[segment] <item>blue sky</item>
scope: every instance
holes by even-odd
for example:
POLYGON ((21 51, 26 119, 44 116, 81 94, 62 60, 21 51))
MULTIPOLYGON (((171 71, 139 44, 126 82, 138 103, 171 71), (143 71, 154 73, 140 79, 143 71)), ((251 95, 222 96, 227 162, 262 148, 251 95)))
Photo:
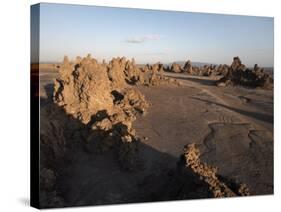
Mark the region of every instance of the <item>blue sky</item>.
POLYGON ((239 16, 181 12, 145 10, 72 5, 54 4, 47 4, 43 3, 40 8, 40 62, 53 61, 62 61, 63 56, 68 55, 72 60, 77 56, 84 56, 88 53, 100 60, 104 59, 108 60, 113 57, 122 56, 129 58, 134 57, 138 63, 151 63, 160 61, 164 63, 187 60, 199 62, 222 63, 230 64, 234 56, 238 55, 244 64, 252 67, 255 62, 262 66, 273 66, 274 50, 273 32, 274 26, 273 18, 263 17, 239 16))

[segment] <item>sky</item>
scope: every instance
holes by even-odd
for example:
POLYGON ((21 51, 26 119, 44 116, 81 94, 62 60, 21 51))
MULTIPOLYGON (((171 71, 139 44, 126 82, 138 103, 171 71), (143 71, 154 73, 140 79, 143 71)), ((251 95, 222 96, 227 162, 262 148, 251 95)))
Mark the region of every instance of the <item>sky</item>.
POLYGON ((166 63, 190 60, 196 62, 204 62, 218 64, 231 64, 233 56, 239 56, 244 64, 248 66, 252 66, 257 62, 260 66, 269 67, 273 67, 274 59, 274 18, 266 17, 240 16, 182 12, 133 9, 102 7, 58 4, 51 4, 43 3, 40 7, 40 62, 61 62, 65 54, 72 60, 77 56, 85 56, 89 53, 94 57, 100 60, 104 59, 108 61, 113 57, 124 56, 128 58, 135 58, 136 62, 141 64, 159 62, 166 63))

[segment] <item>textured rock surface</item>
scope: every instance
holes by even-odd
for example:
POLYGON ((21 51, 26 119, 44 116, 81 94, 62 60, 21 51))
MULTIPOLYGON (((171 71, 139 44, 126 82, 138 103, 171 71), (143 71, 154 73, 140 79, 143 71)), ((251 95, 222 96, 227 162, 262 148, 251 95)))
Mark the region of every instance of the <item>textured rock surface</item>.
MULTIPOLYGON (((117 111, 114 99, 113 91, 120 92, 127 89, 128 85, 127 81, 136 83, 137 82, 141 82, 139 75, 140 75, 133 62, 131 63, 124 58, 113 58, 108 65, 104 64, 98 64, 94 58, 88 57, 82 59, 77 63, 71 65, 66 58, 63 63, 59 72, 59 76, 56 80, 55 84, 54 101, 57 105, 63 107, 68 114, 72 114, 74 118, 81 120, 85 125, 91 121, 91 116, 95 115, 98 111, 106 110, 109 115, 117 111)), ((137 99, 140 96, 136 95, 137 99)), ((129 93, 132 94, 133 90, 129 93)))
POLYGON ((191 144, 186 147, 184 151, 184 155, 186 166, 189 169, 199 176, 200 179, 208 184, 210 190, 213 194, 214 197, 225 197, 242 196, 246 196, 250 195, 249 191, 246 185, 245 184, 235 185, 234 186, 232 182, 232 189, 226 185, 226 183, 221 181, 217 173, 217 168, 209 165, 200 161, 200 153, 199 149, 194 145, 196 144, 191 144))
POLYGON ((117 81, 113 79, 117 78, 118 73, 114 73, 112 81, 110 81, 107 72, 107 67, 103 65, 98 64, 95 60, 89 57, 87 57, 82 59, 80 63, 72 64, 67 60, 64 61, 59 72, 59 76, 56 80, 54 86, 54 102, 59 106, 63 107, 68 114, 72 114, 74 118, 81 120, 85 124, 89 122, 92 115, 105 108, 110 111, 112 110, 113 104, 111 93, 111 87, 116 86, 117 82, 121 84, 121 79, 117 81))

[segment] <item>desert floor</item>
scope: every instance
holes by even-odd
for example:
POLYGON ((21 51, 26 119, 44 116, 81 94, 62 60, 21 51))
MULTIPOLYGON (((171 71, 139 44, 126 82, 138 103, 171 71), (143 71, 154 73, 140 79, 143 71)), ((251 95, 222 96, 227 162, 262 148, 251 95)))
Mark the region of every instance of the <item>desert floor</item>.
MULTIPOLYGON (((62 191, 66 200, 71 205, 135 202, 159 200, 155 195, 163 190, 164 186, 174 186, 169 181, 186 144, 194 143, 198 144, 201 151, 201 160, 207 163, 218 167, 218 173, 225 177, 237 180, 246 184, 249 188, 252 195, 273 194, 273 91, 267 90, 238 87, 217 87, 214 83, 217 78, 205 77, 196 77, 183 74, 165 73, 166 76, 180 80, 183 86, 164 85, 156 87, 138 87, 151 104, 146 115, 138 117, 134 124, 138 136, 143 139, 139 147, 140 171, 130 173, 122 172, 114 160, 114 156, 109 152, 102 155, 83 154, 83 152, 77 152, 78 161, 69 166, 64 166, 62 173, 64 177, 60 179, 62 191)), ((56 72, 48 69, 42 69, 40 75, 40 86, 41 98, 47 98, 47 93, 52 91, 52 82, 56 76, 56 72)))

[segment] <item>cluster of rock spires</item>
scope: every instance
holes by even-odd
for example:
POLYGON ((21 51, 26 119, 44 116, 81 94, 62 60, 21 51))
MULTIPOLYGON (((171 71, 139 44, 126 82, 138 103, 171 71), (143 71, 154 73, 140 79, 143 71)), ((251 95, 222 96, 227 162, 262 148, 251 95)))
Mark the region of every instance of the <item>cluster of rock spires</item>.
POLYGON ((177 73, 184 73, 196 76, 223 76, 217 83, 218 86, 234 86, 239 85, 251 87, 258 87, 268 89, 273 89, 273 78, 261 68, 256 64, 255 64, 253 69, 247 68, 241 61, 239 57, 234 57, 231 65, 229 66, 225 64, 216 66, 217 65, 205 65, 201 67, 192 66, 192 65, 189 59, 182 68, 181 64, 173 63, 170 68, 164 70, 177 73))
POLYGON ((92 123, 92 128, 107 131, 111 129, 118 124, 122 124, 128 131, 121 136, 123 141, 131 142, 135 133, 131 126, 138 113, 145 114, 149 105, 142 94, 131 85, 141 85, 152 86, 164 83, 179 83, 175 80, 171 80, 163 76, 161 64, 156 64, 152 66, 146 66, 142 68, 137 67, 134 60, 126 60, 126 58, 114 58, 107 64, 104 62, 100 64, 96 60, 89 55, 83 59, 79 57, 72 64, 66 56, 62 65, 59 71, 59 76, 56 80, 54 86, 54 101, 58 106, 63 107, 66 113, 70 114, 75 118, 86 124, 92 123))
POLYGON ((225 86, 234 85, 232 86, 239 85, 253 87, 258 87, 268 89, 272 89, 273 87, 273 79, 269 74, 265 73, 263 69, 259 67, 255 64, 253 69, 246 68, 246 67, 241 61, 239 57, 234 57, 231 65, 228 69, 228 70, 224 75, 217 83, 218 86, 225 86))
POLYGON ((165 71, 169 72, 182 73, 188 74, 196 76, 211 76, 223 75, 227 72, 228 68, 228 66, 226 65, 218 65, 220 66, 212 65, 205 65, 202 67, 192 66, 192 64, 190 60, 187 60, 183 66, 177 63, 173 63, 170 68, 166 68, 165 71))

